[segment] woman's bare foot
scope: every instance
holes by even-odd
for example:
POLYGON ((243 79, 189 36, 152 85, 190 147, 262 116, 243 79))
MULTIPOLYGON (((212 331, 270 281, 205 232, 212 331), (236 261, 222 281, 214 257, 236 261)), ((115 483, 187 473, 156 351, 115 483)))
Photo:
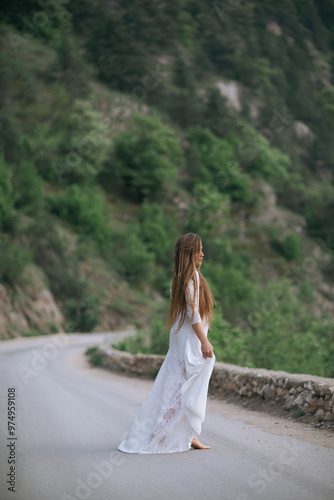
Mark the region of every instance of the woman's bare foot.
POLYGON ((199 439, 195 436, 194 437, 192 441, 191 446, 192 447, 196 449, 210 449, 211 447, 212 446, 208 446, 201 443, 199 439))

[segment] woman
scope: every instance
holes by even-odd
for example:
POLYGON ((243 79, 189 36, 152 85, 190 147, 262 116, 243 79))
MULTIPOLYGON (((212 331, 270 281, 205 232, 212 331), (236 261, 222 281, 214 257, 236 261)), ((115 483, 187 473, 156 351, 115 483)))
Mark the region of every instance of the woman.
POLYGON ((169 345, 169 349, 151 390, 145 402, 137 414, 128 435, 118 448, 121 451, 131 453, 165 453, 186 451, 191 448, 206 449, 211 447, 202 444, 194 433, 200 434, 205 415, 208 385, 214 366, 215 358, 212 345, 206 337, 213 316, 213 297, 207 282, 196 267, 200 268, 204 257, 201 240, 198 234, 189 233, 180 237, 175 246, 173 278, 171 284, 171 296, 169 312, 164 330, 171 327, 169 345))

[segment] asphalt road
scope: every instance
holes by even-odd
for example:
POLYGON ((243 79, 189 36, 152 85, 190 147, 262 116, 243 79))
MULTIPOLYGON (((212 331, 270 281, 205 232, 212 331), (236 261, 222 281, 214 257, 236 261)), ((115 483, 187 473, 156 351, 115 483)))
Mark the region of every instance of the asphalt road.
POLYGON ((117 446, 125 436, 136 413, 147 396, 151 382, 137 381, 78 363, 86 347, 115 338, 115 334, 73 334, 0 342, 0 427, 1 447, 0 464, 0 500, 86 500, 191 500, 215 499, 230 500, 334 500, 334 449, 261 430, 260 426, 245 424, 241 418, 232 420, 208 409, 200 440, 211 444, 212 448, 204 451, 192 450, 183 453, 150 455, 128 455, 117 450, 117 446), (13 420, 8 420, 8 399, 15 404, 15 428, 13 436, 9 436, 8 421, 13 428, 13 420), (11 479, 14 491, 8 490, 11 479))

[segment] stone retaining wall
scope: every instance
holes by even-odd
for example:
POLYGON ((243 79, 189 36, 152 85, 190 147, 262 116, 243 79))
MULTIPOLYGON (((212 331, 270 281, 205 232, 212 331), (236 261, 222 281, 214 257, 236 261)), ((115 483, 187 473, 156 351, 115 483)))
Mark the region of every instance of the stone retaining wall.
MULTIPOLYGON (((209 386, 209 393, 219 397, 225 397, 231 393, 245 398, 260 397, 266 400, 274 401, 287 410, 302 410, 307 414, 312 414, 320 420, 334 422, 334 379, 324 378, 310 375, 292 374, 281 371, 274 371, 263 369, 252 369, 220 362, 216 362, 209 386)), ((164 359, 164 356, 154 355, 131 354, 113 349, 106 349, 98 348, 97 352, 100 356, 102 366, 113 371, 120 372, 130 376, 155 378, 164 359)))

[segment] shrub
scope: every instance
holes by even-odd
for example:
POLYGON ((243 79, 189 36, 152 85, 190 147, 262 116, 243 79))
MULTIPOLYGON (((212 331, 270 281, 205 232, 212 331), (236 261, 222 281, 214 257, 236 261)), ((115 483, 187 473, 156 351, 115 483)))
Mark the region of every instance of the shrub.
POLYGON ((109 243, 111 235, 111 230, 109 226, 107 205, 101 192, 95 187, 80 186, 75 184, 67 187, 64 193, 57 195, 50 199, 51 211, 59 217, 77 227, 79 231, 95 240, 100 247, 104 247, 109 243))
POLYGON ((102 364, 102 359, 100 354, 98 351, 98 347, 89 347, 91 348, 87 348, 85 352, 85 355, 88 356, 90 363, 94 366, 101 366, 102 364))
POLYGON ((169 346, 169 334, 167 333, 161 334, 164 326, 164 321, 158 320, 152 320, 149 329, 140 329, 134 336, 128 337, 121 341, 113 345, 114 348, 122 351, 126 351, 134 354, 138 353, 147 354, 155 354, 164 355, 167 353, 169 346))
POLYGON ((214 313, 212 328, 209 332, 209 338, 214 348, 214 350, 217 360, 240 365, 243 366, 252 366, 252 361, 246 348, 247 346, 247 332, 238 327, 234 327, 224 318, 224 314, 219 304, 214 313))
POLYGON ((68 242, 64 237, 60 235, 55 219, 47 214, 40 214, 27 229, 27 235, 31 251, 36 264, 42 268, 48 279, 50 288, 57 299, 64 301, 73 298, 79 301, 83 299, 85 287, 85 283, 79 272, 78 263, 75 253, 69 250, 68 242))
POLYGON ((305 217, 307 225, 307 230, 312 237, 325 238, 325 239, 334 237, 333 221, 334 215, 333 189, 331 185, 329 190, 319 190, 310 201, 309 205, 305 210, 305 217))
POLYGON ((235 146, 232 140, 217 138, 210 130, 199 127, 190 129, 189 134, 190 150, 188 156, 188 170, 195 183, 205 183, 213 185, 222 193, 226 193, 230 196, 232 201, 246 201, 249 197, 249 179, 241 171, 235 153, 235 146))
POLYGON ((90 102, 79 99, 72 101, 62 87, 54 87, 53 92, 53 99, 47 108, 43 110, 43 115, 55 115, 54 119, 50 122, 37 125, 32 139, 27 139, 27 143, 30 153, 41 176, 46 180, 60 184, 81 183, 91 181, 102 169, 110 149, 110 139, 106 137, 107 132, 102 120, 100 113, 95 110, 90 102), (57 102, 57 107, 62 107, 62 113, 55 114, 54 108, 57 102))
POLYGON ((236 320, 239 315, 248 311, 254 299, 256 290, 256 286, 245 274, 244 270, 238 269, 230 265, 222 265, 221 263, 205 262, 205 275, 209 282, 216 300, 221 306, 225 317, 230 321, 236 320))
POLYGON ((172 243, 171 240, 170 234, 172 230, 173 223, 166 217, 161 206, 156 203, 152 203, 144 202, 141 207, 138 218, 140 223, 140 235, 148 250, 153 253, 159 262, 166 262, 167 255, 172 243))
POLYGON ((288 282, 271 282, 259 293, 258 302, 254 306, 254 311, 247 317, 250 327, 245 348, 248 352, 254 366, 274 370, 284 370, 291 373, 303 373, 324 376, 333 376, 332 364, 329 360, 333 354, 328 348, 333 340, 333 322, 329 321, 323 325, 309 313, 296 296, 294 290, 288 282))
POLYGON ((71 321, 65 325, 65 327, 67 332, 90 332, 99 324, 101 311, 101 297, 96 295, 85 293, 83 300, 79 301, 70 299, 66 305, 66 312, 71 321))
POLYGON ((195 185, 193 192, 193 199, 191 204, 189 207, 188 217, 185 221, 185 231, 198 233, 198 228, 201 228, 201 234, 204 238, 210 235, 213 236, 218 227, 226 222, 228 217, 230 206, 229 200, 227 196, 220 193, 216 186, 208 184, 199 184, 201 183, 195 185))
POLYGON ((36 214, 41 207, 42 195, 42 182, 33 163, 30 161, 24 161, 16 168, 14 168, 13 184, 15 189, 15 207, 23 210, 29 214, 36 214))
POLYGON ((29 227, 27 231, 28 240, 35 261, 43 270, 48 280, 49 287, 56 299, 62 306, 68 322, 65 326, 66 331, 90 331, 100 322, 100 297, 90 293, 88 281, 80 272, 78 257, 75 251, 69 249, 69 243, 64 237, 60 236, 56 222, 53 217, 47 214, 41 214, 29 227))
POLYGON ((116 270, 128 280, 131 280, 135 282, 151 282, 153 278, 154 262, 154 257, 152 253, 148 251, 141 238, 140 229, 139 225, 135 224, 129 226, 114 233, 111 251, 112 259, 112 263, 116 270))
POLYGON ((117 183, 125 196, 137 202, 142 202, 146 196, 150 200, 159 199, 163 194, 163 186, 166 179, 175 177, 176 167, 182 165, 183 161, 182 150, 178 141, 169 128, 165 127, 157 116, 148 116, 137 115, 133 128, 122 132, 115 140, 111 162, 104 170, 103 177, 109 185, 117 183))
POLYGON ((31 255, 29 251, 22 247, 19 243, 12 241, 11 242, 7 236, 0 241, 0 280, 11 285, 13 285, 18 282, 27 264, 31 262, 31 255))
POLYGON ((281 243, 280 248, 283 255, 286 259, 291 260, 295 260, 299 258, 301 254, 302 245, 301 244, 300 238, 295 234, 288 234, 281 243))
POLYGON ((239 143, 237 147, 239 160, 243 169, 253 175, 258 175, 275 187, 280 187, 283 183, 288 181, 290 176, 289 169, 291 163, 289 157, 277 148, 271 146, 268 140, 259 133, 249 124, 244 124, 241 136, 238 140, 239 143))
POLYGON ((0 156, 0 230, 7 231, 11 229, 13 225, 14 218, 13 209, 13 194, 12 177, 11 172, 9 166, 5 162, 3 156, 0 156))

